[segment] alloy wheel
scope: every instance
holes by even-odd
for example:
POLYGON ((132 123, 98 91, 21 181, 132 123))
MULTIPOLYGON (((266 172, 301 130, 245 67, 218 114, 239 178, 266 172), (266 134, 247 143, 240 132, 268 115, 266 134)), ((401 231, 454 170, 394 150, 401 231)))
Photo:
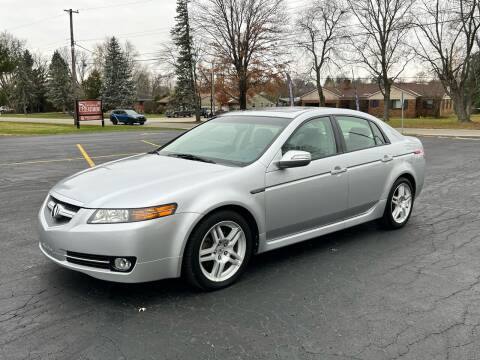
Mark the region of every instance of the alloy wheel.
POLYGON ((245 257, 247 247, 245 234, 240 225, 232 221, 221 221, 210 228, 202 240, 199 251, 198 258, 201 270, 205 277, 211 281, 220 282, 227 280, 236 274, 240 268, 245 257))
POLYGON ((391 202, 391 212, 393 220, 398 224, 401 224, 406 221, 411 211, 412 207, 412 192, 410 188, 407 183, 400 183, 395 190, 392 197, 391 202))

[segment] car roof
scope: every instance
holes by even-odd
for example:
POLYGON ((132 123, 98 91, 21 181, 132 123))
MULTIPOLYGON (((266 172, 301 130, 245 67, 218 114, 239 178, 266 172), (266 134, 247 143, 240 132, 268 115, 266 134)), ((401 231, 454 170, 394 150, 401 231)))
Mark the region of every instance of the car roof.
POLYGON ((222 114, 221 116, 254 116, 273 117, 294 119, 301 115, 321 116, 324 115, 346 115, 359 116, 367 118, 372 118, 372 116, 366 113, 354 110, 341 108, 325 107, 277 107, 275 108, 268 108, 255 110, 233 111, 222 114))

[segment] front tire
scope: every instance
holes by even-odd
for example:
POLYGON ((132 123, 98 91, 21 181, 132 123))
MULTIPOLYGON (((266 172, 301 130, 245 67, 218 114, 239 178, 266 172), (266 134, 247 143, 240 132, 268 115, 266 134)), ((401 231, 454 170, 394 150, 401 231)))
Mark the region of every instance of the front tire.
POLYGON ((236 282, 245 270, 251 257, 253 249, 253 235, 247 221, 240 215, 234 211, 224 210, 212 214, 205 218, 194 230, 190 236, 184 253, 182 274, 190 284, 202 290, 211 291, 226 287, 236 282))
POLYGON ((398 229, 404 226, 408 221, 413 210, 414 198, 414 192, 412 184, 408 178, 400 177, 394 183, 387 199, 387 203, 385 209, 381 222, 384 227, 388 229, 398 229))

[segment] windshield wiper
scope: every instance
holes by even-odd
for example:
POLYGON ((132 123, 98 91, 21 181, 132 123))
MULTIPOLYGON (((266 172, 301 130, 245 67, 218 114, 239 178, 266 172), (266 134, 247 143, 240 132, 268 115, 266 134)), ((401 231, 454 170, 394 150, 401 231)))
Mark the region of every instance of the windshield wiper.
POLYGON ((174 153, 167 155, 169 156, 176 157, 189 160, 198 161, 202 162, 211 163, 215 164, 215 162, 211 160, 200 157, 192 154, 182 153, 174 153))

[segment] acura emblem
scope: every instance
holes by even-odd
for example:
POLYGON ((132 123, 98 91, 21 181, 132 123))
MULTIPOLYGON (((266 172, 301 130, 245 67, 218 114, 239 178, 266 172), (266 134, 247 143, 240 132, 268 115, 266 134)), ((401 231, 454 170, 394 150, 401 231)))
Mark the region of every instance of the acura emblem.
POLYGON ((52 209, 51 212, 51 216, 54 218, 58 218, 59 216, 60 209, 60 205, 59 204, 55 204, 52 209))

